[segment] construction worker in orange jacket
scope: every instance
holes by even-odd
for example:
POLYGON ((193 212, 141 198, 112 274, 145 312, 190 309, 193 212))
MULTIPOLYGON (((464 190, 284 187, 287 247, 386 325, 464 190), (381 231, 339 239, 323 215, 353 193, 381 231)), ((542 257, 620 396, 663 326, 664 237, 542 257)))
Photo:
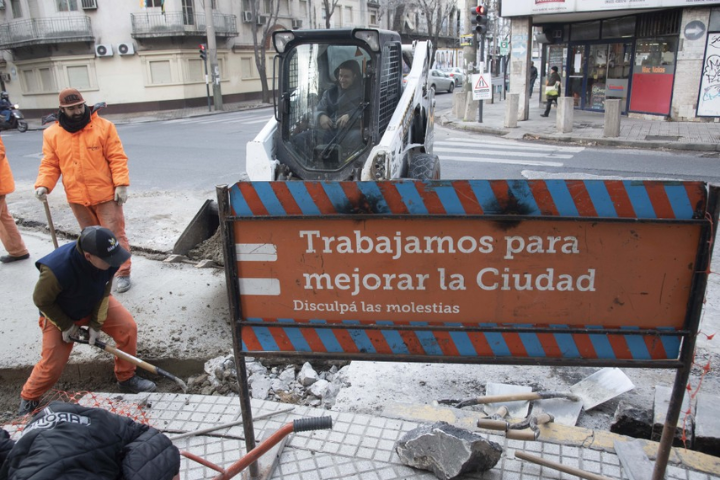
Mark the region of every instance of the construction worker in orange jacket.
MULTIPOLYGON (((68 202, 81 228, 93 225, 100 225, 111 230, 125 249, 129 251, 129 243, 126 235, 124 214, 122 205, 126 202, 129 183, 128 161, 114 123, 100 117, 88 107, 79 91, 73 88, 66 88, 59 93, 59 112, 57 122, 43 132, 43 156, 35 186, 35 195, 40 201, 45 201, 47 194, 52 191, 61 175, 68 202)), ((116 292, 121 293, 130 289, 131 260, 127 260, 116 273, 116 292)))
POLYGON ((5 263, 9 263, 29 258, 29 253, 19 232, 13 218, 9 213, 5 196, 15 191, 15 186, 14 180, 10 166, 5 154, 5 146, 0 138, 0 240, 8 254, 0 257, 0 262, 5 263))

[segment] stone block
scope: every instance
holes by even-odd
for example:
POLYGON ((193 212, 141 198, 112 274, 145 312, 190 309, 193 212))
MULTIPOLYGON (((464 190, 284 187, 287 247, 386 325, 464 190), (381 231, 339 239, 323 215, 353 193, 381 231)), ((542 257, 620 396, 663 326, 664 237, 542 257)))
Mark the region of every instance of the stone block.
POLYGON ((704 453, 716 456, 720 456, 720 397, 716 395, 700 392, 697 397, 695 420, 694 448, 704 453))
POLYGON ((567 133, 572 132, 573 128, 574 110, 574 101, 572 97, 560 97, 558 100, 558 104, 556 120, 556 125, 558 133, 567 133))
POLYGON ((621 99, 605 99, 604 130, 603 136, 612 138, 619 137, 620 133, 621 117, 621 99))
MULTIPOLYGON (((672 391, 671 387, 663 385, 657 385, 655 388, 655 393, 653 417, 653 427, 651 439, 654 441, 660 441, 667 414, 672 391)), ((673 440, 673 446, 683 446, 682 436, 684 426, 686 433, 687 447, 691 449, 693 436, 693 419, 691 414, 684 423, 683 420, 690 407, 690 403, 688 395, 684 395, 680 415, 673 440)))
POLYGON ((519 99, 520 95, 516 93, 512 93, 507 95, 507 101, 505 107, 505 111, 504 128, 516 128, 518 123, 518 117, 519 99))

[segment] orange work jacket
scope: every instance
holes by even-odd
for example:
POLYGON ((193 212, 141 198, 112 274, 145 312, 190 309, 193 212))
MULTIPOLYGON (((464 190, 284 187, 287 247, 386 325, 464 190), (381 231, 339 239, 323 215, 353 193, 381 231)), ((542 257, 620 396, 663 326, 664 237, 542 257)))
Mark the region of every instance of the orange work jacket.
POLYGON ((61 175, 68 202, 86 206, 95 205, 113 200, 115 187, 120 186, 129 186, 128 160, 114 124, 93 112, 90 122, 80 131, 71 133, 62 128, 58 121, 43 132, 43 158, 41 162, 35 188, 44 187, 52 191, 61 175))
POLYGON ((5 154, 5 146, 0 138, 0 197, 14 192, 15 188, 14 178, 13 177, 10 166, 5 154))

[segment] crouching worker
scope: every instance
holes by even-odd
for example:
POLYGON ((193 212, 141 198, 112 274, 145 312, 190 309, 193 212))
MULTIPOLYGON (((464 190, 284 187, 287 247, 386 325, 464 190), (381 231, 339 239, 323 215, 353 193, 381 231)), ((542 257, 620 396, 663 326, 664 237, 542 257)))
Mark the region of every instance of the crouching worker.
POLYGON ((17 443, 10 440, 6 432, 0 429, 0 478, 10 480, 39 479, 164 480, 179 479, 180 455, 178 450, 165 435, 156 429, 101 409, 60 402, 52 402, 28 423, 17 443))
MULTIPOLYGON (((77 337, 80 326, 89 325, 89 343, 93 346, 101 330, 114 339, 118 349, 135 356, 137 345, 137 326, 132 316, 111 294, 112 279, 119 267, 130 257, 130 253, 122 247, 112 232, 105 227, 91 226, 83 229, 78 240, 60 247, 36 262, 40 275, 33 294, 34 303, 40 310, 39 326, 43 330, 41 359, 36 365, 22 389, 19 415, 30 413, 37 408, 41 398, 59 379, 73 347, 72 337, 77 337)), ((136 365, 116 358, 114 372, 122 391, 134 393, 154 391, 156 387, 154 383, 135 374, 136 365)))

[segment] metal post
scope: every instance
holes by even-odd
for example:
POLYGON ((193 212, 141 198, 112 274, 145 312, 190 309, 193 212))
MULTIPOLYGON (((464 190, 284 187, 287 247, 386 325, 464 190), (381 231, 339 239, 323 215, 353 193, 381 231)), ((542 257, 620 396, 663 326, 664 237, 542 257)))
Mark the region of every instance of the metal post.
POLYGON ((208 111, 212 111, 211 104, 210 94, 209 89, 209 80, 208 71, 207 58, 203 58, 205 73, 206 95, 208 107, 208 111))
POLYGON ((696 274, 692 289, 692 301, 685 328, 691 333, 684 337, 680 357, 682 366, 677 372, 658 449, 652 480, 664 480, 667 466, 687 384, 690 374, 695 350, 696 336, 701 318, 703 301, 706 289, 712 253, 713 229, 718 221, 720 206, 720 187, 710 186, 707 209, 709 216, 708 222, 703 228, 700 241, 703 249, 698 255, 695 270, 696 274))
MULTIPOLYGON (((256 446, 251 404, 245 359, 240 353, 242 347, 241 326, 241 307, 239 297, 239 283, 236 269, 237 262, 235 248, 230 247, 235 244, 235 237, 233 228, 227 224, 227 217, 230 211, 229 190, 227 185, 217 185, 216 190, 218 205, 219 226, 223 243, 223 253, 226 260, 225 265, 226 289, 230 308, 234 356, 236 367, 239 390, 239 397, 247 452, 252 451, 256 446)), ((253 462, 249 467, 250 478, 259 478, 259 468, 257 462, 253 462)))
POLYGON ((205 13, 208 51, 208 55, 210 60, 210 68, 212 77, 214 105, 216 111, 223 110, 223 103, 220 82, 220 75, 219 66, 217 58, 217 50, 215 33, 214 20, 212 9, 212 2, 209 0, 205 0, 205 13))
MULTIPOLYGON (((480 60, 479 64, 484 66, 482 67, 484 70, 485 50, 485 35, 483 34, 480 38, 480 60)), ((484 100, 480 99, 478 105, 478 113, 479 123, 483 123, 483 108, 484 100)), ((481 74, 485 73, 479 69, 479 73, 481 74)))

